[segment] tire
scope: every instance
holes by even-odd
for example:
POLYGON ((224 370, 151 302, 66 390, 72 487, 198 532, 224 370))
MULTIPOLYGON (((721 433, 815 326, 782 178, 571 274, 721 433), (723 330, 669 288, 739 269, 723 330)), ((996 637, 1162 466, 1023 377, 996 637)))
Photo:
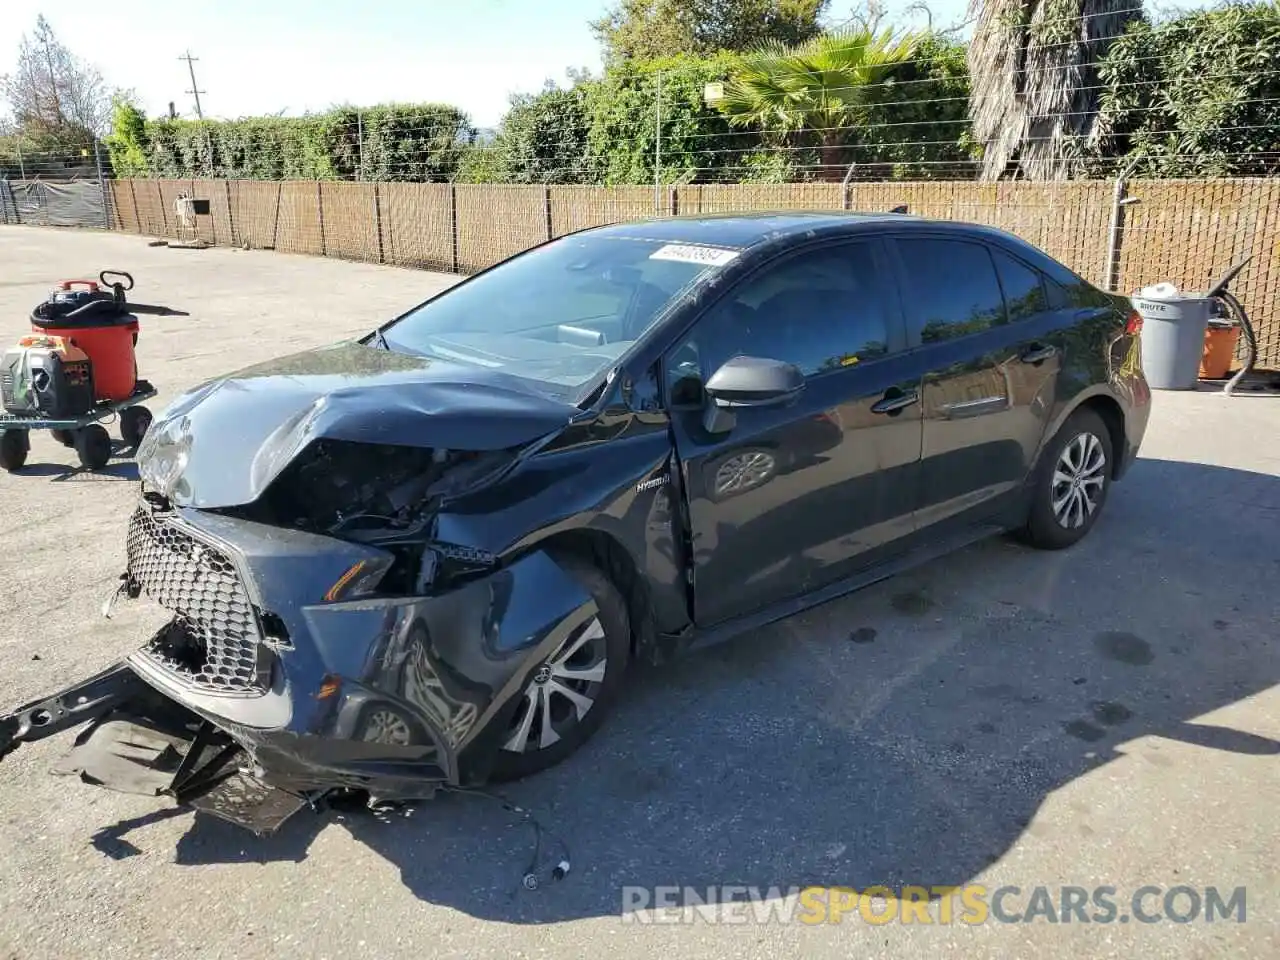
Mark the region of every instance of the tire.
POLYGON ((75 446, 81 465, 88 469, 97 470, 107 465, 112 453, 112 446, 110 436, 104 427, 98 424, 91 424, 76 431, 75 446))
POLYGON ((1039 549, 1054 550, 1072 546, 1087 535, 1101 514, 1111 486, 1114 455, 1109 430, 1101 418, 1091 410, 1081 409, 1071 415, 1044 451, 1034 474, 1030 508, 1026 525, 1019 533, 1023 541, 1039 549))
POLYGON ((153 416, 150 410, 144 406, 139 405, 125 408, 119 412, 119 427, 121 438, 127 445, 135 450, 139 447, 153 420, 153 416))
POLYGON ((51 432, 53 438, 59 443, 67 447, 74 447, 75 443, 75 430, 53 429, 51 432))
MULTIPOLYGON (((630 628, 626 604, 620 592, 601 571, 586 561, 574 557, 561 559, 561 563, 591 594, 597 605, 597 616, 573 631, 561 649, 535 670, 501 739, 489 778, 501 782, 528 776, 556 765, 572 754, 596 732, 620 694, 630 658, 630 628), (591 696, 591 706, 580 716, 570 712, 571 722, 553 721, 553 727, 559 739, 545 747, 539 746, 543 699, 539 699, 539 675, 544 668, 550 670, 556 658, 598 623, 604 636, 597 641, 587 641, 564 666, 575 668, 582 651, 591 648, 602 652, 605 666, 603 678, 597 685, 587 684, 577 692, 591 696), (525 749, 515 750, 526 714, 535 713, 533 724, 526 730, 525 749)), ((571 700, 552 692, 551 684, 564 683, 564 678, 553 673, 540 693, 551 703, 552 714, 572 709, 571 700)))
POLYGON ((25 464, 30 447, 28 431, 23 429, 8 429, 0 433, 0 467, 9 472, 19 471, 25 464))

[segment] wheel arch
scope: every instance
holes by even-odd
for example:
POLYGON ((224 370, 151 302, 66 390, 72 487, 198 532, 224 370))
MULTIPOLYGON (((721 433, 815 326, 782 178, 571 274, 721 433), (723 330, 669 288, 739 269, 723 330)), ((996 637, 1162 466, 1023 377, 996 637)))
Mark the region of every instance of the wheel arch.
POLYGON ((1103 388, 1080 395, 1070 404, 1066 406, 1045 433, 1037 459, 1041 456, 1069 418, 1082 409, 1091 410, 1101 418, 1107 429, 1112 448, 1111 480, 1118 480, 1122 471, 1128 444, 1123 409, 1118 401, 1103 388))
POLYGON ((620 539, 609 532, 595 527, 583 527, 553 534, 537 543, 536 547, 547 551, 553 558, 558 554, 568 554, 591 563, 604 574, 622 595, 626 605, 631 636, 631 656, 635 659, 652 651, 656 643, 656 618, 650 591, 636 558, 620 539))

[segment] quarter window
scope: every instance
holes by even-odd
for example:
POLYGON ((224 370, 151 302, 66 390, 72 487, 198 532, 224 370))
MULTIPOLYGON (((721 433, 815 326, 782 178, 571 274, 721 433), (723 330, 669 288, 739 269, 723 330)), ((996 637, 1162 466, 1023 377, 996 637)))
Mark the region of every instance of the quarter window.
POLYGON ((1011 323, 1024 320, 1044 312, 1048 308, 1041 273, 1028 267, 998 249, 994 249, 990 251, 995 263, 1004 295, 1007 313, 1011 323))

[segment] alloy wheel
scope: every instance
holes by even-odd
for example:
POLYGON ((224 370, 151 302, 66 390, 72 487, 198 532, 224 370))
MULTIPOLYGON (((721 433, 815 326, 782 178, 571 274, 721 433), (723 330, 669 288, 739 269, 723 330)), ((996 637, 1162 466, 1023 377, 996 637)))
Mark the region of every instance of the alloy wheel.
POLYGON ((1100 439, 1091 432, 1083 432, 1070 441, 1063 449, 1053 472, 1051 505, 1055 519, 1064 529, 1077 529, 1086 524, 1096 511, 1105 485, 1107 466, 1105 449, 1100 439))
POLYGON ((569 636, 559 650, 538 667, 525 690, 503 746, 506 751, 525 753, 548 748, 556 743, 586 716, 594 704, 607 671, 607 648, 604 630, 598 617, 594 617, 569 636))

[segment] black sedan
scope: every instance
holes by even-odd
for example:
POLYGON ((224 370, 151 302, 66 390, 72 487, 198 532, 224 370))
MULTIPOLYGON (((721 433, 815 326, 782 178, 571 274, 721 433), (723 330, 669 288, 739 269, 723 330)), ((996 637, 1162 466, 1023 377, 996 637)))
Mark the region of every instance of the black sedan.
POLYGON ((1150 413, 1136 316, 1127 300, 1102 292, 1027 243, 989 228, 896 215, 791 213, 672 219, 595 228, 538 246, 458 284, 361 339, 274 360, 205 384, 177 399, 152 427, 137 454, 142 488, 127 530, 127 563, 116 599, 156 618, 138 652, 107 672, 0 718, 0 752, 91 720, 64 765, 90 781, 172 797, 261 831, 335 791, 393 800, 533 773, 566 758, 599 727, 637 658, 658 660, 803 610, 985 536, 1012 530, 1037 548, 1066 548, 1087 534, 1138 451, 1150 413))

